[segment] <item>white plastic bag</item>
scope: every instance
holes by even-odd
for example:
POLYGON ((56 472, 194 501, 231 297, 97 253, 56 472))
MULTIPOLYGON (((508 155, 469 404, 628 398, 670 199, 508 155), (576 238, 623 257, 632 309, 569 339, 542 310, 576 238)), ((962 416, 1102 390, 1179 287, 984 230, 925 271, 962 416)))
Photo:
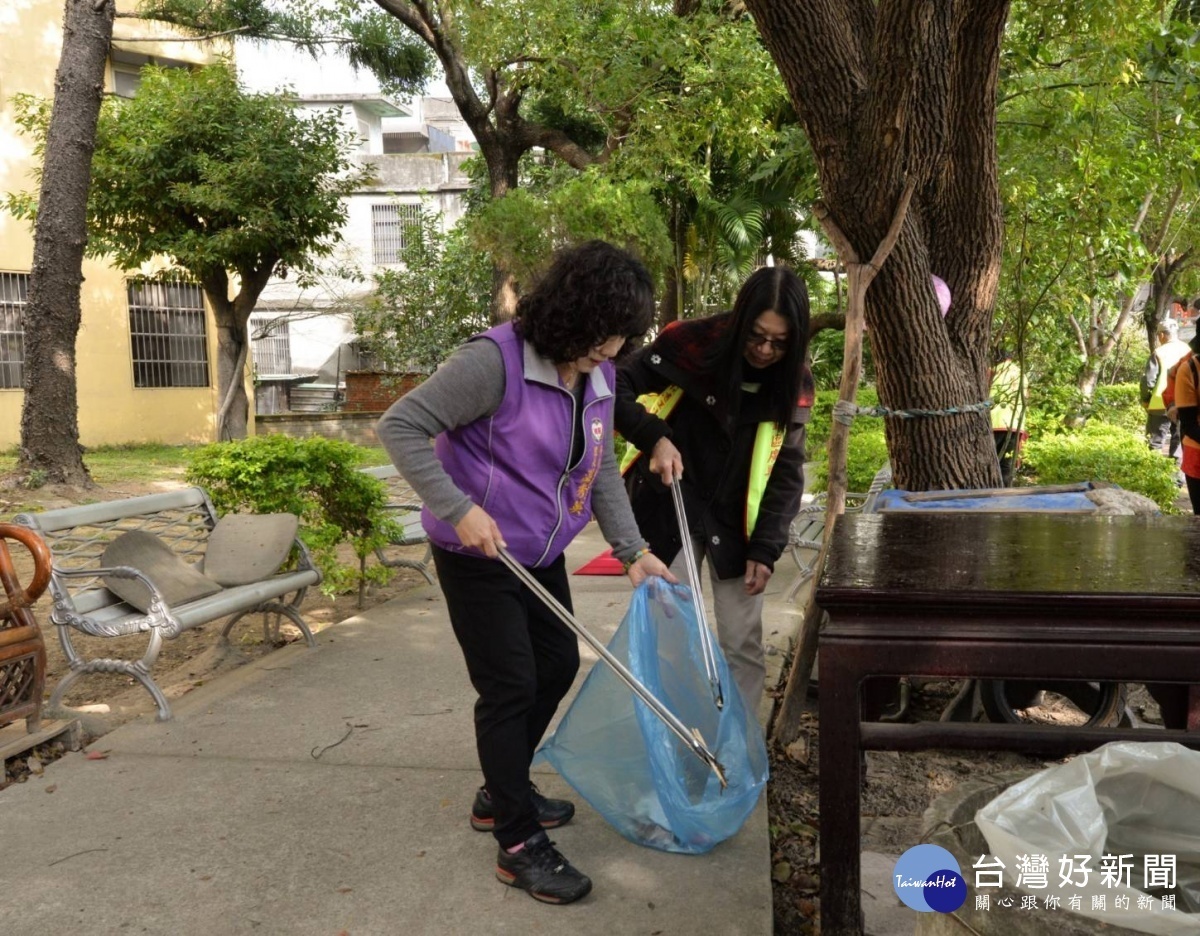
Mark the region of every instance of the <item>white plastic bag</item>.
POLYGON ((1040 899, 1056 893, 1066 909, 1069 896, 1080 895, 1083 906, 1071 912, 1113 925, 1162 936, 1200 933, 1200 757, 1200 753, 1169 742, 1114 742, 1062 765, 1048 768, 1007 789, 976 813, 975 820, 992 854, 1004 861, 1006 882, 1017 886, 1016 856, 1042 855, 1049 859, 1048 888, 1024 890, 1040 899), (1145 887, 1146 855, 1176 857, 1176 888, 1145 887), (1101 857, 1133 855, 1129 885, 1102 885, 1101 857), (1071 883, 1060 887, 1060 858, 1091 855, 1086 885, 1079 886, 1080 874, 1071 874, 1071 883), (1161 896, 1175 894, 1176 910, 1162 909, 1161 896), (1105 910, 1092 910, 1092 895, 1105 895, 1105 910), (1138 897, 1154 897, 1150 909, 1138 909, 1138 897), (1115 906, 1117 895, 1128 897, 1128 909, 1115 906))

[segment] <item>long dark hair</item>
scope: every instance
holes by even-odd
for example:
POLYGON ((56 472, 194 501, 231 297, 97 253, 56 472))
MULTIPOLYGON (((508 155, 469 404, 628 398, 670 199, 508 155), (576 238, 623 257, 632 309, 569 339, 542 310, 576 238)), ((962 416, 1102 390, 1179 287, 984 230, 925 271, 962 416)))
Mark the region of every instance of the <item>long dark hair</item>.
POLYGON ((633 254, 600 240, 593 240, 558 253, 549 269, 533 289, 519 300, 514 319, 515 330, 541 355, 556 363, 572 361, 615 336, 635 338, 645 333, 652 323, 654 312, 653 282, 645 267, 633 254))
POLYGON ((735 416, 739 406, 745 367, 744 350, 755 322, 764 312, 771 311, 784 318, 788 326, 788 342, 783 358, 766 368, 761 392, 768 394, 773 421, 779 429, 786 429, 792 420, 801 390, 803 369, 807 356, 809 321, 809 301, 806 285, 792 271, 783 267, 763 267, 752 274, 743 285, 736 298, 730 326, 720 341, 716 343, 706 361, 706 368, 716 373, 727 372, 731 411, 735 416))

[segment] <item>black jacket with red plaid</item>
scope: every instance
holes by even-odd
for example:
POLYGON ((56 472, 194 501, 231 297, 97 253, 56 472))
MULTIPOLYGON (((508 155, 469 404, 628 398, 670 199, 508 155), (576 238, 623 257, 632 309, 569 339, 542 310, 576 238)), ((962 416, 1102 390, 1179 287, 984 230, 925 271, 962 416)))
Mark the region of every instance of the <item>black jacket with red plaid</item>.
POLYGON ((618 366, 615 423, 617 431, 644 453, 626 476, 632 504, 640 528, 656 555, 669 564, 682 546, 670 491, 649 469, 649 454, 661 437, 669 437, 681 453, 684 468, 681 489, 692 535, 703 540, 718 579, 743 577, 747 560, 754 560, 772 568, 787 544, 789 524, 799 509, 804 484, 805 434, 814 394, 811 372, 805 367, 801 395, 760 504, 757 522, 749 541, 745 535, 745 516, 752 450, 758 425, 773 418, 767 394, 744 392, 736 422, 732 422, 727 373, 708 372, 702 367, 705 353, 732 323, 732 313, 669 324, 654 342, 618 366), (635 398, 647 392, 660 392, 672 384, 682 387, 684 395, 666 422, 648 413, 635 398))

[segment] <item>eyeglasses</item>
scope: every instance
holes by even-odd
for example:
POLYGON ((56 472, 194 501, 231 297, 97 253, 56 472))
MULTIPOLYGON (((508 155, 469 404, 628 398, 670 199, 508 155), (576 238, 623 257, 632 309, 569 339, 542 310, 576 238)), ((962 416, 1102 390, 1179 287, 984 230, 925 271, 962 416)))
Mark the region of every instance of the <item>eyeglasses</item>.
POLYGON ((774 339, 756 332, 752 332, 747 336, 746 343, 747 347, 760 347, 764 345, 768 345, 771 351, 781 353, 787 350, 788 344, 787 339, 774 339))

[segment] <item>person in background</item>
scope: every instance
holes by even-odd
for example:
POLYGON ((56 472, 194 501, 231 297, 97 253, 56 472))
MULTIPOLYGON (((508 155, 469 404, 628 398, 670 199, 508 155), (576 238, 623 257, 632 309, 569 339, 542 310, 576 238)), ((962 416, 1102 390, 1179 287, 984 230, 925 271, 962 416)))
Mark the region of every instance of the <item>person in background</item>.
POLYGON ((1185 311, 1182 321, 1183 324, 1195 324, 1200 316, 1200 297, 1195 297, 1188 305, 1185 311))
POLYGON ((1192 354, 1182 360, 1176 370, 1174 389, 1174 400, 1182 442, 1182 462, 1181 466, 1194 515, 1200 515, 1200 417, 1200 372, 1197 365, 1196 354, 1200 352, 1200 332, 1188 343, 1192 354))
POLYGON ((477 792, 470 817, 472 828, 493 833, 499 847, 495 874, 501 882, 524 890, 541 902, 566 904, 586 896, 593 884, 558 852, 544 830, 566 824, 576 811, 570 802, 546 798, 531 784, 529 768, 537 746, 577 673, 579 653, 576 635, 497 558, 503 546, 569 611, 573 607, 562 552, 594 515, 634 586, 650 575, 676 581, 639 533, 617 469, 612 432, 615 377, 613 359, 627 341, 649 328, 654 312, 652 281, 640 261, 605 242, 593 241, 560 253, 541 282, 519 301, 514 319, 469 340, 423 383, 396 402, 381 418, 376 432, 394 462, 424 504, 422 516, 454 631, 476 692, 475 731, 484 783, 477 792))
POLYGON ((994 370, 990 391, 992 403, 990 414, 994 441, 1001 472, 1002 482, 1005 487, 1011 487, 1015 470, 1017 457, 1024 435, 1025 413, 1028 396, 1028 389, 1021 368, 1011 353, 1005 352, 994 370))
POLYGON ((810 304, 804 283, 790 270, 775 266, 752 273, 737 295, 733 310, 706 318, 672 322, 656 339, 619 367, 615 428, 634 449, 624 468, 635 515, 656 554, 672 564, 672 571, 683 578, 682 542, 669 485, 680 484, 697 562, 708 564, 719 641, 748 712, 756 713, 763 694, 765 678, 762 626, 763 592, 788 541, 789 526, 799 509, 803 488, 805 429, 813 399, 812 376, 806 364, 810 304))
POLYGON ((1163 395, 1171 369, 1188 353, 1188 345, 1178 338, 1178 324, 1173 320, 1166 320, 1158 324, 1156 331, 1156 345, 1147 362, 1141 383, 1140 399, 1146 412, 1146 434, 1150 448, 1177 460, 1180 443, 1179 430, 1176 423, 1169 418, 1163 395))
MULTIPOLYGON (((1195 355, 1200 354, 1200 332, 1188 344, 1189 352, 1174 367, 1174 406, 1182 439, 1182 471, 1194 515, 1200 516, 1200 368, 1195 355)), ((1189 686, 1182 684, 1148 684, 1147 689, 1159 706, 1165 728, 1186 729, 1189 703, 1189 686)))

